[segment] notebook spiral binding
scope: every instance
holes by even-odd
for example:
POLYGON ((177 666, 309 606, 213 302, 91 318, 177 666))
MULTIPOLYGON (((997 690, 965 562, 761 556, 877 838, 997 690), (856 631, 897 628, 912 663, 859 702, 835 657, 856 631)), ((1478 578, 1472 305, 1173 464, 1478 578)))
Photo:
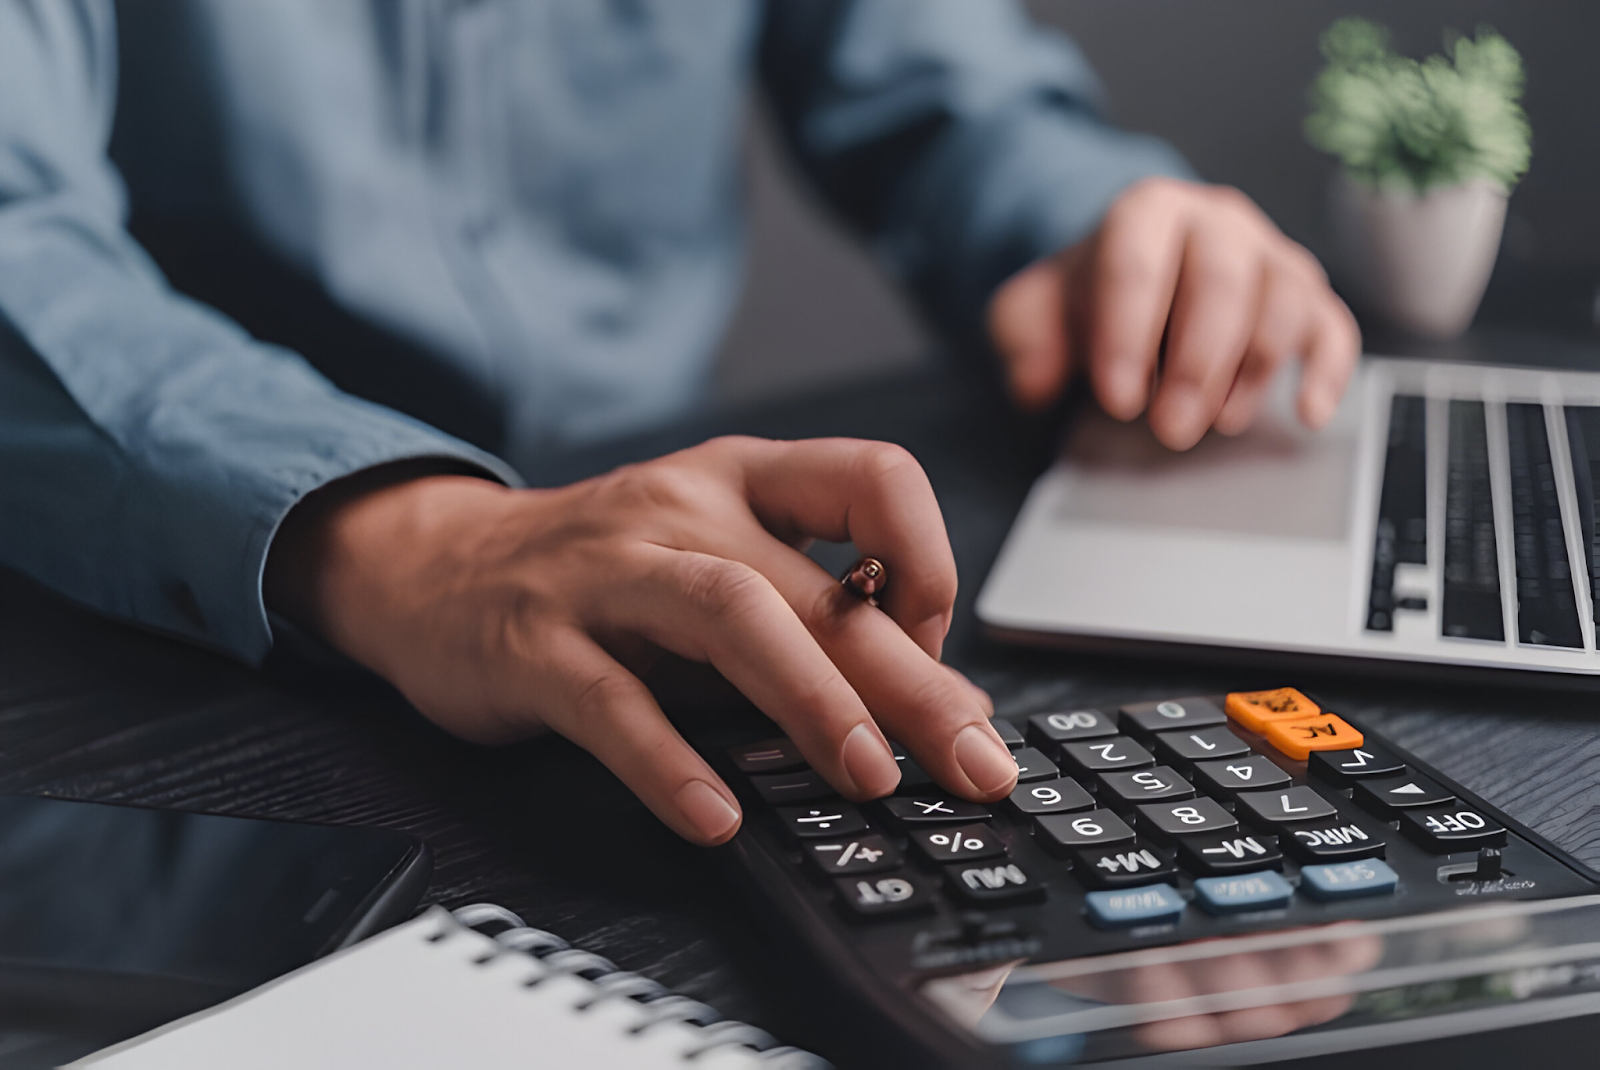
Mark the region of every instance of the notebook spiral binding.
POLYGON ((501 947, 537 958, 544 966, 556 972, 574 974, 598 988, 597 994, 575 1006, 580 1012, 605 999, 628 999, 639 1005, 647 1014, 631 1031, 642 1032, 661 1022, 674 1021, 697 1027, 702 1042, 684 1056, 691 1061, 717 1048, 742 1045, 773 1070, 832 1070, 831 1064, 810 1052, 781 1044, 765 1031, 742 1022, 725 1019, 709 1005, 684 997, 641 975, 622 970, 602 956, 575 948, 564 940, 544 930, 527 926, 520 916, 494 903, 477 903, 450 912, 457 922, 495 940, 501 947))

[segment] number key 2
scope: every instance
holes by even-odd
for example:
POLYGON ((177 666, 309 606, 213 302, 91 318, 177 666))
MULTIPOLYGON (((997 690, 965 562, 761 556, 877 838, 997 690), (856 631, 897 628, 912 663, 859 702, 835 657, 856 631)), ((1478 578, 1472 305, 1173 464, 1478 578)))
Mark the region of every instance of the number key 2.
POLYGON ((1148 767, 1155 764, 1153 756, 1139 744, 1125 737, 1119 737, 1062 744, 1061 755, 1064 763, 1080 773, 1088 775, 1103 771, 1148 767))

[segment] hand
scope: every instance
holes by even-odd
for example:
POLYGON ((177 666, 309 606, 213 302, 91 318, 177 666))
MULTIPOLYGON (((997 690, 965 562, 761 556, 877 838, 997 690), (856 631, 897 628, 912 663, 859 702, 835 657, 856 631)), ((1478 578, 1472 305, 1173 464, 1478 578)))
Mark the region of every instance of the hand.
POLYGON ((1303 365, 1297 412, 1305 424, 1318 429, 1331 418, 1360 352, 1359 329, 1312 254, 1284 236, 1248 198, 1233 188, 1151 178, 1128 189, 1113 204, 1095 233, 1053 257, 1036 262, 1002 284, 989 304, 989 331, 1003 361, 1012 396, 1024 409, 1040 409, 1055 400, 1075 372, 1086 372, 1101 407, 1114 417, 1129 421, 1148 407, 1150 428, 1171 449, 1188 449, 1212 427, 1224 434, 1240 434, 1252 421, 1269 383, 1288 356, 1297 355, 1303 365))
POLYGON ((551 728, 594 753, 667 824, 690 840, 711 845, 733 836, 741 817, 732 792, 675 731, 642 681, 623 664, 662 650, 712 665, 787 732, 814 767, 843 795, 858 801, 892 792, 900 773, 880 725, 943 785, 973 801, 991 801, 1012 790, 1017 766, 987 720, 993 711, 983 693, 937 660, 952 617, 957 575, 936 499, 919 464, 898 446, 842 439, 789 442, 725 438, 564 488, 517 491, 471 477, 433 476, 351 493, 334 485, 295 509, 274 542, 266 577, 269 604, 393 683, 424 714, 456 735, 479 742, 510 741, 551 728), (797 548, 813 537, 846 541, 887 563, 890 579, 879 609, 855 598, 797 548))

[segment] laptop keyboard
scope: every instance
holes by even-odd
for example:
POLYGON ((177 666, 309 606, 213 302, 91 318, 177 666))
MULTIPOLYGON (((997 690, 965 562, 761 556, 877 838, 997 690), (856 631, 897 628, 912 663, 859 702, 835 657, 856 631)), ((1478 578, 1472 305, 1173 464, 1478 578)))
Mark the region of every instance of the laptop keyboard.
MULTIPOLYGON (((1452 399, 1445 408, 1442 562, 1430 562, 1428 543, 1428 405, 1420 395, 1398 394, 1392 397, 1382 485, 1375 529, 1366 628, 1372 632, 1394 632, 1409 612, 1423 614, 1429 609, 1427 566, 1439 568, 1437 631, 1444 637, 1506 643, 1508 608, 1519 645, 1585 650, 1584 606, 1575 587, 1562 502, 1567 474, 1550 436, 1543 404, 1520 402, 1505 403, 1503 456, 1509 478, 1501 496, 1499 525, 1496 514, 1493 438, 1488 421, 1500 415, 1480 400, 1452 399), (1502 588, 1501 554, 1508 556, 1512 589, 1502 588), (1509 531, 1509 546, 1500 544, 1509 531)), ((1600 497, 1600 407, 1569 407, 1564 412, 1574 505, 1582 538, 1578 582, 1592 594, 1589 605, 1600 604, 1600 520, 1594 504, 1600 497)))

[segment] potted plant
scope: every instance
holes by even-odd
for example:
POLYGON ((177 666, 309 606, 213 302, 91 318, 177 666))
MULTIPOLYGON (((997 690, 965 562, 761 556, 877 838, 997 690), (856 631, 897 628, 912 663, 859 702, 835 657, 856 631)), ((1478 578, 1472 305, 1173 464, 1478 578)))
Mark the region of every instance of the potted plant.
POLYGON ((1474 38, 1446 35, 1446 52, 1417 61, 1392 52, 1387 30, 1362 19, 1342 19, 1323 33, 1321 45, 1327 64, 1312 85, 1313 109, 1304 127, 1311 144, 1338 157, 1343 165, 1334 188, 1334 221, 1357 296, 1390 323, 1419 335, 1441 339, 1459 335, 1469 325, 1487 284, 1499 246, 1509 192, 1529 166, 1531 130, 1522 107, 1523 69, 1519 54, 1494 30, 1481 27, 1474 38))

